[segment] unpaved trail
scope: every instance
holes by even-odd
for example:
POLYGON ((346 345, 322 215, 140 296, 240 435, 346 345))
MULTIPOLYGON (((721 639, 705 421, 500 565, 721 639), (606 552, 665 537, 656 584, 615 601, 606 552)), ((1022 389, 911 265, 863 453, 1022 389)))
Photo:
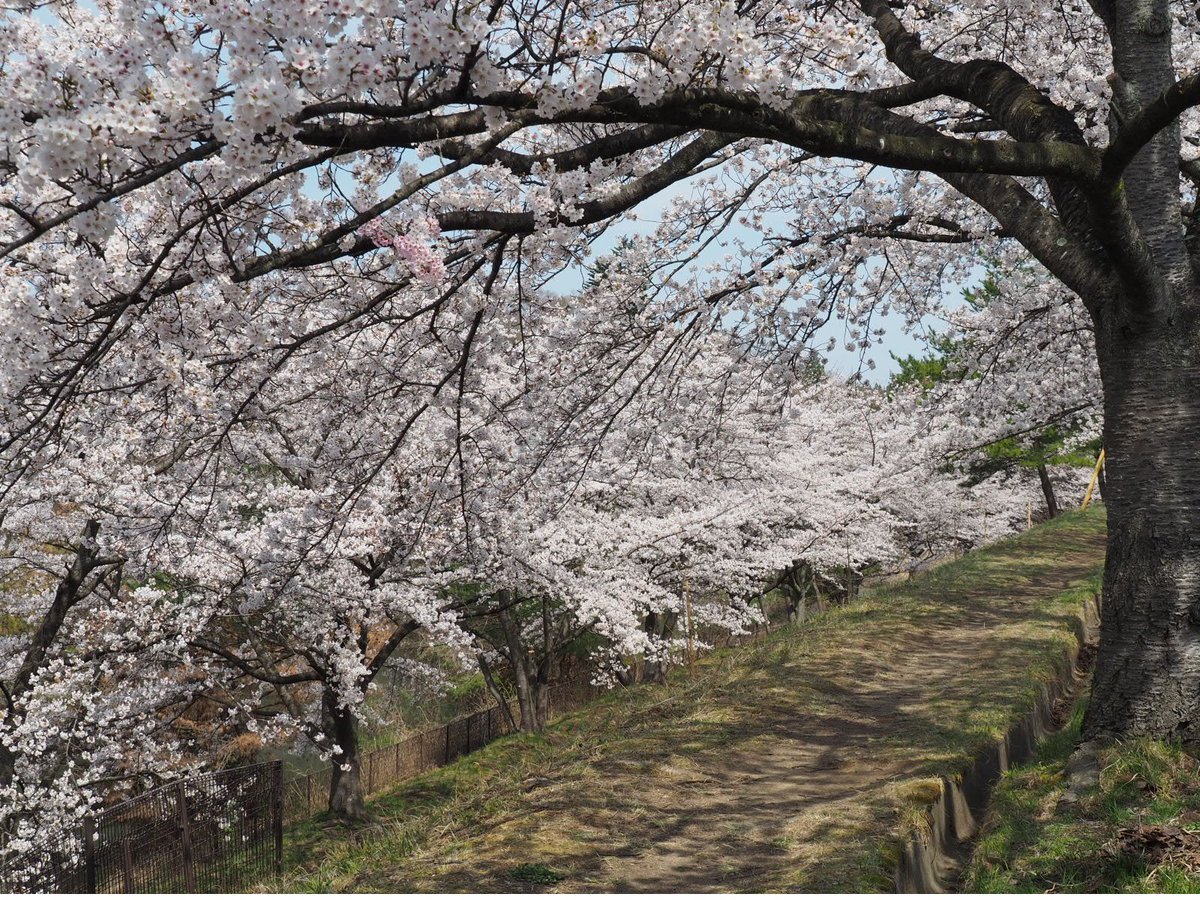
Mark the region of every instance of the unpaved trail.
MULTIPOLYGON (((651 845, 636 856, 607 860, 592 885, 627 891, 689 891, 789 889, 789 876, 798 870, 829 871, 836 860, 819 858, 836 844, 838 832, 853 833, 888 812, 889 788, 902 778, 931 774, 928 760, 907 750, 913 733, 937 731, 936 710, 968 701, 982 681, 1033 663, 1025 658, 1036 638, 1006 633, 1006 626, 1023 626, 1042 601, 1088 582, 1104 549, 1101 534, 1065 539, 1052 548, 1019 547, 978 572, 969 588, 924 591, 923 599, 940 607, 940 615, 924 617, 923 628, 898 632, 878 657, 849 653, 810 657, 799 654, 778 669, 819 690, 824 710, 762 702, 761 696, 746 696, 741 712, 765 731, 765 740, 714 750, 692 759, 695 774, 663 795, 661 813, 674 824, 648 836, 651 845)), ((561 884, 563 889, 586 889, 584 881, 561 884)))
POLYGON ((479 757, 476 783, 444 789, 480 791, 482 807, 451 815, 439 807, 443 825, 400 865, 366 868, 341 890, 710 892, 884 890, 890 850, 913 808, 928 797, 932 776, 951 773, 1029 707, 1038 678, 1045 678, 1070 642, 1070 624, 1103 559, 1103 519, 1093 514, 1027 534, 895 589, 884 590, 807 628, 778 635, 712 663, 686 686, 632 694, 574 717, 519 758, 528 764, 515 783, 488 769, 487 749, 479 757), (565 879, 539 884, 521 874, 520 866, 538 865, 565 879))

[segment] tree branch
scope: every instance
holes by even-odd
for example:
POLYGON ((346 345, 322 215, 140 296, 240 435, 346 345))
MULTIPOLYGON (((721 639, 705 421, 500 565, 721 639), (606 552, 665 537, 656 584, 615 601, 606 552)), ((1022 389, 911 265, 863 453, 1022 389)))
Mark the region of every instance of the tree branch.
POLYGON ((1136 115, 1124 122, 1116 136, 1105 150, 1101 165, 1101 180, 1108 183, 1116 182, 1137 153, 1160 132, 1173 124, 1185 110, 1200 104, 1200 72, 1196 72, 1177 81, 1138 111, 1136 115))

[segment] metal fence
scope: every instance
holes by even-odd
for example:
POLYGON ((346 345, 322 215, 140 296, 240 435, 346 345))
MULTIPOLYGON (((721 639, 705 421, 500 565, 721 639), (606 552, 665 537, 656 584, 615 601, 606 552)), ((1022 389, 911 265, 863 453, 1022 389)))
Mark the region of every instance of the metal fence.
MULTIPOLYGON (((326 808, 332 771, 329 767, 282 782, 282 762, 274 761, 198 775, 157 788, 84 819, 79 828, 52 836, 0 866, 0 893, 225 893, 241 890, 258 880, 281 871, 283 825, 306 818, 326 808)), ((509 715, 497 704, 362 755, 363 790, 370 795, 447 764, 511 732, 520 715, 515 699, 509 701, 509 715)), ((585 706, 605 690, 581 680, 547 687, 548 712, 551 719, 585 706)), ((749 644, 761 635, 754 633, 710 639, 712 647, 749 644)))
MULTIPOLYGON (((495 705, 363 754, 361 762, 361 775, 364 794, 369 795, 389 788, 425 772, 438 768, 480 748, 513 730, 501 706, 495 705)), ((330 766, 290 779, 283 788, 284 818, 287 823, 301 821, 327 808, 332 771, 330 766)), ((547 688, 549 713, 551 717, 575 710, 594 699, 603 690, 587 682, 551 685, 547 688)), ((515 701, 509 701, 511 714, 519 722, 520 714, 515 701)))
POLYGON ((243 889, 257 880, 279 872, 282 858, 283 793, 280 762, 271 762, 208 773, 162 786, 86 818, 79 828, 55 836, 8 862, 0 871, 0 893, 48 892, 89 893, 224 893, 243 889))

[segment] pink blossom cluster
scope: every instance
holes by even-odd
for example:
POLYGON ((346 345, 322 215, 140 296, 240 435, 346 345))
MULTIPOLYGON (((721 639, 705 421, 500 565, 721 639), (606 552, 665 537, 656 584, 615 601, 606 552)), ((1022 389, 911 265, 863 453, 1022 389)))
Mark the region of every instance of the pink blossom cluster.
POLYGON ((380 248, 391 248, 419 281, 431 285, 439 284, 445 278, 445 268, 443 260, 431 243, 440 233, 436 220, 431 218, 412 223, 408 231, 391 234, 380 219, 376 218, 357 229, 357 233, 371 240, 380 248))

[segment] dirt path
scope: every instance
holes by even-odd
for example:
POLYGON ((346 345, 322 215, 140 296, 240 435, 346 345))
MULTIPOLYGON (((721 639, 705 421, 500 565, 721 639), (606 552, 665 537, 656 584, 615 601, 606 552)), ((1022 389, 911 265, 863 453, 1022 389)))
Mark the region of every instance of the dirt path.
POLYGON ((448 772, 455 793, 481 792, 474 806, 439 801, 429 808, 442 818, 401 866, 365 866, 350 883, 319 882, 337 889, 654 892, 865 890, 886 888, 890 849, 914 807, 929 796, 932 776, 954 770, 1031 704, 1038 677, 1045 678, 1069 642, 1071 616, 1093 584, 1103 552, 1102 519, 1090 515, 1034 532, 941 569, 898 589, 880 592, 815 624, 714 661, 690 683, 672 690, 636 692, 567 721, 546 739, 496 756, 494 771, 484 750, 468 783, 448 772), (504 770, 524 766, 517 779, 504 770))

